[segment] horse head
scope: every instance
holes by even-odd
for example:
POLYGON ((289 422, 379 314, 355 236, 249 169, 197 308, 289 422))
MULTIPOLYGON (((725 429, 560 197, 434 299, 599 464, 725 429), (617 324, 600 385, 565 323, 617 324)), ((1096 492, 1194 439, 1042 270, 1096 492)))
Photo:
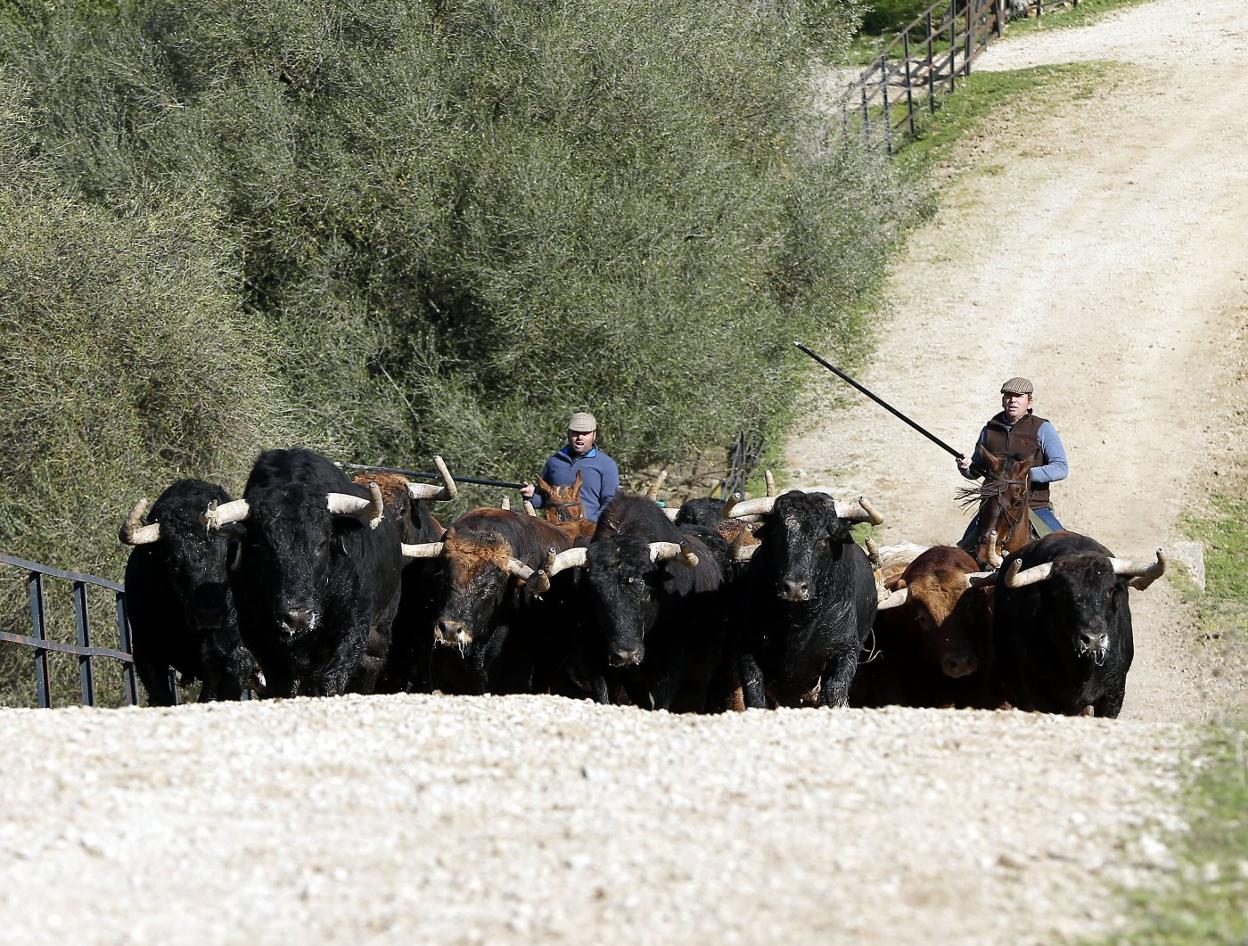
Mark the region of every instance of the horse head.
POLYGON ((981 568, 998 568, 1005 555, 1024 547, 1030 540, 1029 510, 1030 480, 1029 474, 1035 458, 995 454, 981 449, 981 455, 988 467, 982 484, 961 490, 959 495, 965 505, 978 502, 978 534, 975 557, 981 568))
POLYGON ((543 505, 547 521, 554 524, 584 520, 584 513, 580 498, 580 493, 583 481, 582 474, 578 469, 572 486, 553 486, 539 477, 536 483, 545 497, 543 505))

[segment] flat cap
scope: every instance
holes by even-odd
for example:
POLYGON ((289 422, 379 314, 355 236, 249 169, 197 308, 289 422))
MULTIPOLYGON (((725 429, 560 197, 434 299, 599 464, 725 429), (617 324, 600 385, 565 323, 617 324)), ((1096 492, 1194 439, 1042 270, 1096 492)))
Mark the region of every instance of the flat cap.
POLYGON ((1004 394, 1010 393, 1015 394, 1033 394, 1034 389, 1031 381, 1025 378, 1019 377, 1014 377, 1004 382, 1001 387, 1001 393, 1004 394))
POLYGON ((585 412, 576 412, 570 416, 567 427, 568 431, 587 433, 597 431, 597 423, 595 417, 591 413, 585 412))

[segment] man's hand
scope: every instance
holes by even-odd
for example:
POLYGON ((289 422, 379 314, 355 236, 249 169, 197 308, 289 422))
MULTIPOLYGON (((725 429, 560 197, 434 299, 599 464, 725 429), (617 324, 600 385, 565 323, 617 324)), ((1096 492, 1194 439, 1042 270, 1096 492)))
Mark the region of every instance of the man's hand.
POLYGON ((969 474, 972 462, 971 458, 966 456, 962 456, 957 458, 956 462, 959 469, 964 475, 969 474))
POLYGON ((523 498, 530 501, 534 495, 536 488, 533 484, 525 483, 520 487, 519 491, 523 498))

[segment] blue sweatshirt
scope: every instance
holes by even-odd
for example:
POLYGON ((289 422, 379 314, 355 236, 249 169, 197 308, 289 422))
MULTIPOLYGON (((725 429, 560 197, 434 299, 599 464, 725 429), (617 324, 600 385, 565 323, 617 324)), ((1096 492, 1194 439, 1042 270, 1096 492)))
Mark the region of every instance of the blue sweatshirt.
MULTIPOLYGON (((585 519, 596 522, 602 508, 619 490, 619 471, 615 461, 596 447, 574 459, 569 446, 565 445, 548 459, 542 470, 541 478, 553 486, 573 486, 578 471, 583 475, 580 496, 585 519)), ((534 493, 531 503, 539 509, 543 504, 543 495, 539 491, 534 493)))

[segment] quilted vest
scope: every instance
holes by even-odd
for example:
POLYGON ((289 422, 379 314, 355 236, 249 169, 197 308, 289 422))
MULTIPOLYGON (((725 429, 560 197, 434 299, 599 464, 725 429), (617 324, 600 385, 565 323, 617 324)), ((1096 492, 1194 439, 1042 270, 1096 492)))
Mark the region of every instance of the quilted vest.
MULTIPOLYGON (((1039 427, 1048 421, 1033 414, 1024 415, 1010 428, 1000 421, 1000 414, 993 417, 985 426, 985 449, 997 455, 1033 457, 1033 466, 1042 466, 1045 461, 1038 437, 1039 427)), ((1051 508, 1049 483, 1037 484, 1033 482, 1030 487, 1029 506, 1033 508, 1051 508)))

